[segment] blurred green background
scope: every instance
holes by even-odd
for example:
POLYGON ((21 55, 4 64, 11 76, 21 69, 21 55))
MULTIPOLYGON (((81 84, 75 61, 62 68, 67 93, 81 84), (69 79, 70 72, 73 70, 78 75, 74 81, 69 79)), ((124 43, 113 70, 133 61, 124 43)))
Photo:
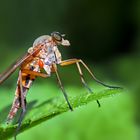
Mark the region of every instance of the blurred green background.
MULTIPOLYGON (((69 140, 89 140, 93 139, 102 140, 132 140, 139 139, 139 122, 140 124, 139 112, 140 102, 139 104, 140 74, 140 1, 138 0, 113 0, 115 1, 107 0, 106 1, 90 0, 39 0, 20 1, 16 0, 9 1, 5 0, 0 2, 0 69, 0 73, 4 70, 21 55, 24 54, 38 36, 45 34, 49 34, 53 31, 58 31, 66 34, 66 38, 71 41, 71 46, 68 48, 59 47, 62 53, 63 59, 74 58, 81 58, 90 66, 98 78, 104 82, 125 87, 125 91, 123 95, 116 96, 101 100, 102 107, 98 108, 94 102, 82 107, 74 110, 76 111, 66 113, 33 128, 17 136, 19 140, 39 140, 60 140, 64 139, 69 140)), ((28 96, 28 102, 33 101, 34 95, 38 99, 49 98, 48 92, 52 92, 56 85, 53 78, 51 79, 39 79, 35 81, 35 85, 33 86, 29 95, 28 96), (37 94, 40 90, 42 94, 37 94)), ((75 67, 71 66, 68 68, 60 69, 62 80, 70 96, 72 92, 78 94, 79 87, 84 90, 81 92, 86 92, 80 83, 79 77, 76 73, 75 67)), ((17 73, 16 71, 0 88, 0 96, 3 100, 2 105, 0 102, 0 110, 2 110, 5 105, 11 104, 14 96, 14 90, 16 85, 17 73)), ((91 78, 85 73, 88 82, 94 90, 100 89, 96 84, 92 84, 91 78)), ((52 93, 54 95, 58 93, 52 93)))

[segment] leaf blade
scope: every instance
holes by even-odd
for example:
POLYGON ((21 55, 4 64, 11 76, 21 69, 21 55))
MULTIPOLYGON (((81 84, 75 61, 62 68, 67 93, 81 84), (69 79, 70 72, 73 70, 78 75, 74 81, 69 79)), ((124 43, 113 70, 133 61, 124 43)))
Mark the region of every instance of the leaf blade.
MULTIPOLYGON (((37 107, 33 109, 31 115, 26 118, 25 119, 23 122, 19 133, 20 133, 43 122, 52 118, 58 115, 68 111, 69 109, 65 100, 59 97, 55 97, 47 101, 47 103, 41 106, 37 107)), ((124 90, 121 89, 108 89, 92 94, 84 94, 76 95, 75 97, 71 97, 69 98, 70 102, 74 109, 75 108, 84 105, 92 101, 97 100, 114 95, 118 94, 124 90)), ((17 127, 17 125, 11 125, 9 126, 5 125, 1 125, 0 128, 0 138, 4 140, 5 139, 9 138, 13 136, 17 127)))

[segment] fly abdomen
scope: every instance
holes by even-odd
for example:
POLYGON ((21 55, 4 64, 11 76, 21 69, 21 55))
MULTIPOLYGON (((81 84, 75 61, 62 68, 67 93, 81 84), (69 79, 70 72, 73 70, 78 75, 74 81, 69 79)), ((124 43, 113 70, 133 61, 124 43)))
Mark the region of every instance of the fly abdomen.
MULTIPOLYGON (((21 98, 20 83, 18 78, 17 87, 15 93, 15 97, 10 111, 7 118, 7 123, 9 123, 14 117, 17 113, 17 112, 21 106, 21 98)), ((25 101, 26 98, 26 95, 28 90, 30 87, 35 77, 31 77, 30 75, 23 74, 22 77, 22 82, 23 94, 22 92, 25 101)))
POLYGON ((15 96, 15 98, 13 102, 12 106, 7 118, 7 123, 8 123, 13 119, 17 112, 20 107, 20 101, 19 97, 15 96))

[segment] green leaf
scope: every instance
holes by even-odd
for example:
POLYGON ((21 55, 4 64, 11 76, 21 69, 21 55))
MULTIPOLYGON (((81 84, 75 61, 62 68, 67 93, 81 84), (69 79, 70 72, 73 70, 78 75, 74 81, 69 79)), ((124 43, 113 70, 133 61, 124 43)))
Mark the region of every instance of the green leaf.
MULTIPOLYGON (((68 106, 64 98, 59 97, 55 97, 55 98, 50 99, 37 106, 34 107, 30 112, 25 118, 22 124, 21 128, 19 132, 20 133, 32 127, 37 125, 58 115, 64 112, 70 111, 69 110, 68 106)), ((74 108, 84 105, 92 101, 101 99, 101 98, 110 96, 121 93, 122 91, 122 89, 108 89, 92 94, 86 94, 88 93, 82 94, 77 94, 77 95, 73 97, 69 97, 69 100, 71 104, 73 107, 74 108)), ((3 139, 3 140, 8 138, 13 137, 14 134, 17 127, 17 123, 16 125, 12 125, 0 124, 0 138, 3 139)), ((34 101, 32 102, 37 102, 35 101, 34 101)))

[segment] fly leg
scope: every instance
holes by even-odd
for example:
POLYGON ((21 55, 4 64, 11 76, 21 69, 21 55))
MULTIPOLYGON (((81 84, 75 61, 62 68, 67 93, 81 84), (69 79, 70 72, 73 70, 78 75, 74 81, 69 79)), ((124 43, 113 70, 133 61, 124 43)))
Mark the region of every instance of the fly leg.
POLYGON ((60 63, 61 66, 64 66, 76 63, 77 62, 81 63, 84 67, 89 73, 94 80, 98 83, 106 87, 111 88, 120 88, 122 87, 115 86, 111 86, 104 83, 97 79, 95 76, 84 62, 80 59, 67 59, 69 60, 65 60, 60 63))
MULTIPOLYGON (((87 84, 84 79, 83 73, 79 64, 79 62, 76 62, 77 67, 80 75, 81 81, 85 87, 86 88, 88 89, 90 93, 94 93, 93 92, 87 84)), ((99 107, 101 106, 99 101, 97 99, 96 101, 99 107)))
POLYGON ((53 65, 54 73, 55 71, 58 82, 59 85, 65 98, 70 110, 73 111, 73 109, 68 99, 67 93, 66 92, 63 86, 59 76, 59 73, 58 73, 56 65, 53 65))
POLYGON ((23 68, 22 73, 30 74, 31 75, 38 76, 44 78, 46 78, 50 76, 48 75, 47 74, 34 71, 28 70, 29 69, 24 69, 23 68))
MULTIPOLYGON (((90 93, 93 93, 93 91, 91 90, 91 88, 88 86, 88 84, 85 82, 85 80, 84 80, 84 76, 79 63, 79 60, 76 60, 76 59, 70 59, 70 61, 66 60, 66 61, 62 61, 62 63, 60 63, 61 66, 70 65, 70 64, 73 64, 76 63, 76 66, 77 66, 79 73, 80 74, 81 81, 84 86, 90 93), (67 62, 66 62, 67 61, 67 62)), ((96 100, 98 105, 100 107, 101 105, 100 105, 100 102, 98 100, 96 100)))
POLYGON ((26 112, 26 100, 24 96, 23 88, 22 81, 22 73, 20 69, 19 74, 19 78, 20 92, 20 99, 22 111, 20 115, 20 117, 18 121, 18 126, 15 133, 14 138, 16 140, 16 136, 17 136, 19 129, 20 131, 21 124, 26 112))
POLYGON ((15 133, 14 138, 14 140, 16 140, 17 135, 20 129, 22 122, 22 121, 24 118, 26 111, 26 99, 24 99, 25 108, 25 112, 22 108, 21 114, 20 112, 20 116, 18 122, 18 126, 15 133))

